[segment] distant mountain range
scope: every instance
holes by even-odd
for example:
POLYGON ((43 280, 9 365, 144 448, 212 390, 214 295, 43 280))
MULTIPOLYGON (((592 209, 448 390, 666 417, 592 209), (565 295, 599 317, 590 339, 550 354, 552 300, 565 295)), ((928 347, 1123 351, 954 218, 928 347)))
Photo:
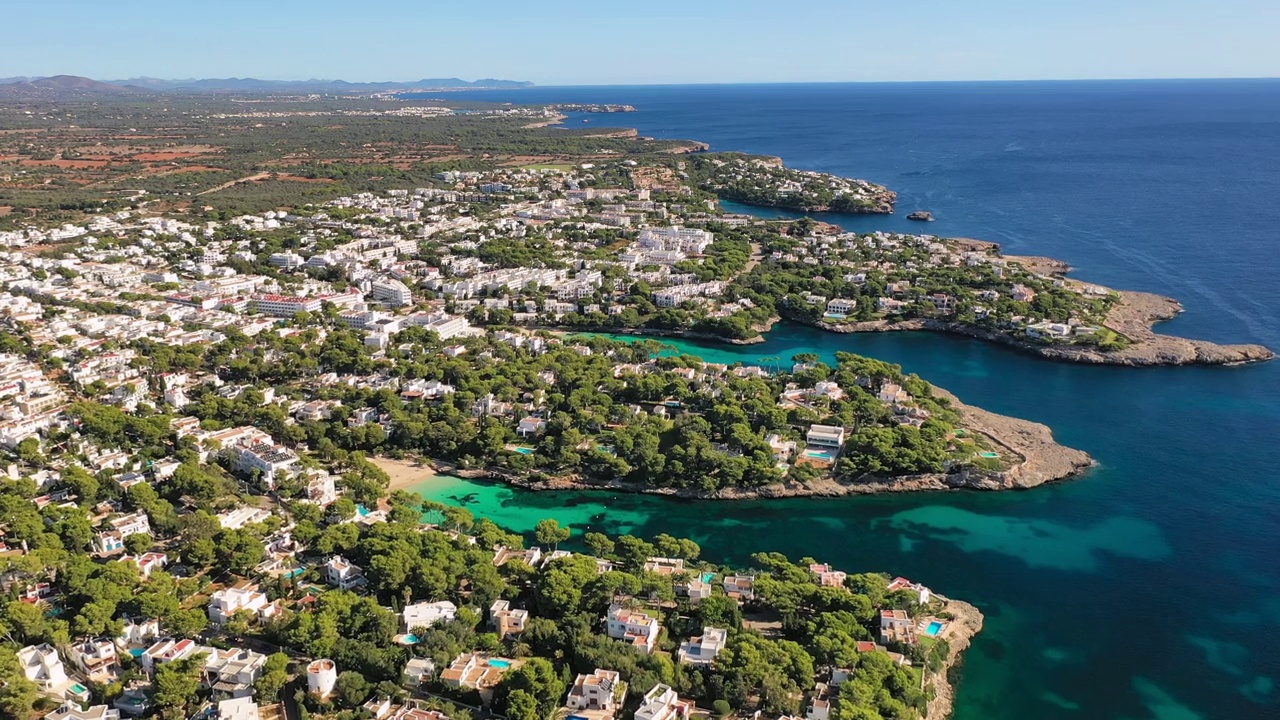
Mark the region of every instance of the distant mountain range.
POLYGON ((85 77, 66 75, 58 75, 44 78, 0 78, 0 97, 60 97, 72 95, 101 95, 105 94, 118 95, 145 92, 141 89, 97 81, 85 77))
POLYGON ((79 76, 60 75, 49 77, 20 77, 0 78, 0 97, 18 98, 108 94, 115 95, 163 92, 209 92, 360 93, 418 90, 453 90, 487 88, 502 89, 533 87, 531 82, 494 79, 482 79, 471 82, 455 78, 432 79, 404 82, 349 82, 341 80, 318 80, 281 81, 244 78, 170 80, 144 77, 107 81, 98 81, 79 76))

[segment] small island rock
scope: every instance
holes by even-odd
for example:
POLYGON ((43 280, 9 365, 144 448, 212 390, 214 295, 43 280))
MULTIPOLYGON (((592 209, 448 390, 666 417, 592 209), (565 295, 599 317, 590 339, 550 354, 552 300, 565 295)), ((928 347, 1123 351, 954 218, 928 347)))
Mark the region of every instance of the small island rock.
POLYGON ((930 211, 916 211, 911 213, 907 217, 908 220, 931 222, 935 220, 930 211))

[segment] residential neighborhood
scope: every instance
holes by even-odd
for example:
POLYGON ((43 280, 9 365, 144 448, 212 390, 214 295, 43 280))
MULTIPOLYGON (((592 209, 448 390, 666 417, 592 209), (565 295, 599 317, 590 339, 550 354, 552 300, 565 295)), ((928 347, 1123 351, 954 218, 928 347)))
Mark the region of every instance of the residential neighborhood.
MULTIPOLYGON (((536 544, 456 505, 421 498, 389 479, 386 462, 412 462, 497 479, 549 478, 628 489, 680 489, 710 496, 788 483, 878 481, 888 476, 987 470, 1017 459, 994 438, 970 430, 928 384, 892 365, 848 354, 712 364, 649 339, 604 338, 603 330, 693 331, 740 338, 797 307, 797 294, 760 292, 752 268, 822 257, 822 248, 917 247, 909 237, 831 237, 721 213, 673 175, 637 185, 628 161, 564 168, 442 172, 432 187, 351 194, 302 209, 214 219, 122 209, 67 227, 5 232, 0 257, 0 445, 6 453, 0 497, 0 587, 12 600, 0 607, 0 626, 13 629, 0 649, 0 679, 14 689, 19 716, 102 720, 151 716, 252 720, 309 717, 465 720, 490 712, 514 720, 547 718, 672 720, 704 715, 790 718, 840 698, 841 677, 883 689, 881 710, 897 717, 919 716, 952 653, 947 638, 975 631, 950 613, 961 606, 909 581, 763 557, 742 568, 707 562, 689 538, 588 537, 552 524, 536 544), (853 622, 830 643, 793 622, 796 612, 853 622)), ((866 302, 834 293, 810 304, 826 313, 857 314, 866 302)), ((912 303, 918 280, 903 280, 883 297, 912 303)), ((932 312, 957 311, 964 303, 932 299, 932 312)), ((1071 338, 1088 332, 1066 318, 1071 338)), ((1028 321, 1028 332, 1059 333, 1028 321)))

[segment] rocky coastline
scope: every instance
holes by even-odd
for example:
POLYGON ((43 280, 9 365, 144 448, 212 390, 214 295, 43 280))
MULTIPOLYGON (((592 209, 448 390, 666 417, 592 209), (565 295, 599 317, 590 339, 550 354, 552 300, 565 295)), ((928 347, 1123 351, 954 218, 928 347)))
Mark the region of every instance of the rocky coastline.
POLYGON ((948 655, 943 664, 943 669, 935 679, 935 696, 927 704, 927 718, 950 718, 954 708, 954 695, 957 682, 955 675, 959 667, 963 654, 970 646, 973 638, 981 631, 984 623, 984 616, 974 605, 933 593, 935 597, 945 602, 944 611, 953 617, 945 638, 949 647, 948 655))
MULTIPOLYGON (((749 338, 728 338, 711 333, 689 330, 650 328, 625 328, 609 326, 584 326, 568 328, 561 326, 524 326, 529 329, 571 333, 594 333, 643 337, 661 337, 700 341, 715 342, 733 345, 750 345, 762 343, 766 340, 761 333, 749 338)), ((767 324, 752 326, 752 330, 758 333, 768 332, 781 318, 770 318, 767 324)))
POLYGON ((1254 344, 1225 345, 1161 334, 1154 331, 1154 324, 1174 317, 1182 311, 1182 306, 1175 299, 1147 293, 1119 291, 1120 300, 1107 316, 1105 325, 1128 338, 1132 344, 1120 350, 1104 351, 1097 347, 1033 342, 972 325, 935 318, 917 318, 897 321, 879 320, 850 323, 815 322, 815 326, 830 332, 845 333, 920 331, 946 332, 1002 344, 1048 359, 1074 363, 1136 367, 1199 365, 1238 365, 1271 360, 1276 356, 1269 348, 1254 344))
POLYGON ((853 495, 970 489, 990 491, 1030 489, 1047 483, 1079 476, 1097 464, 1087 453, 1057 444, 1048 426, 1030 421, 996 414, 964 403, 945 390, 934 387, 935 394, 948 399, 961 418, 963 427, 970 432, 984 435, 1005 457, 1016 457, 1018 462, 1005 471, 988 471, 967 467, 950 472, 888 477, 868 476, 849 481, 827 477, 807 483, 785 482, 754 488, 730 488, 709 492, 693 488, 666 488, 619 481, 595 481, 576 475, 533 477, 496 468, 461 468, 447 461, 431 461, 435 471, 473 479, 491 479, 534 491, 597 490, 659 495, 683 499, 728 500, 798 497, 839 497, 853 495))

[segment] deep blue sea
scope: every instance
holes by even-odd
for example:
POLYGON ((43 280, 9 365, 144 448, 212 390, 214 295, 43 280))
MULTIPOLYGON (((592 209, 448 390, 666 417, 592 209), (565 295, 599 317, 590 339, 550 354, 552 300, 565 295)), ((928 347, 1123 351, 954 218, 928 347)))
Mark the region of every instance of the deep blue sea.
MULTIPOLYGON (((525 532, 537 516, 556 516, 576 527, 691 536, 711 559, 741 560, 758 549, 817 556, 852 571, 881 570, 904 574, 982 607, 989 621, 962 668, 956 716, 962 720, 1092 718, 1280 718, 1280 362, 1237 368, 1121 369, 1058 365, 966 339, 918 334, 839 336, 783 325, 762 345, 743 348, 681 344, 688 351, 723 360, 845 349, 896 362, 977 405, 1049 424, 1062 442, 1091 452, 1101 467, 1082 479, 1021 494, 964 493, 728 504, 676 503, 645 497, 533 494, 474 483, 423 488, 525 532)), ((847 228, 908 230, 999 241, 1010 253, 1048 255, 1070 261, 1077 277, 1117 287, 1163 293, 1183 300, 1187 312, 1162 327, 1168 332, 1223 342, 1256 342, 1280 349, 1280 80, 557 88, 471 93, 468 98, 515 102, 632 103, 635 114, 574 116, 569 127, 627 126, 653 137, 706 140, 713 148, 776 155, 795 167, 870 179, 899 191, 898 215, 839 219, 847 228), (903 219, 913 209, 930 209, 938 221, 924 226, 903 219)))

